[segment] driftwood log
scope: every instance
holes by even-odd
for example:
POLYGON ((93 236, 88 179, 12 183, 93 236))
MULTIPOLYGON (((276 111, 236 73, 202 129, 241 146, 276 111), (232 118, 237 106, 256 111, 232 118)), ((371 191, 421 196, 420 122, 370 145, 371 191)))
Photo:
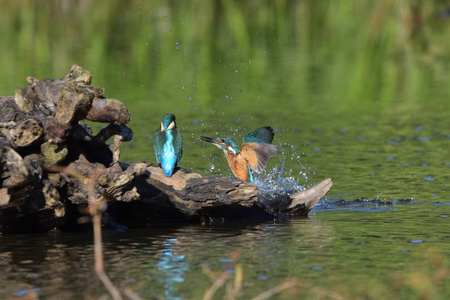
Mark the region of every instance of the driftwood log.
POLYGON ((68 229, 74 228, 87 205, 89 196, 105 199, 109 207, 104 216, 114 225, 116 221, 132 226, 142 226, 154 220, 182 219, 207 221, 216 218, 242 218, 246 219, 298 215, 306 215, 331 188, 331 179, 327 179, 304 191, 287 195, 259 195, 257 186, 233 177, 203 177, 199 174, 180 169, 170 178, 164 176, 160 167, 156 164, 139 162, 128 165, 119 161, 121 144, 132 139, 132 130, 126 126, 131 116, 124 104, 118 100, 105 97, 103 88, 90 85, 92 76, 89 71, 75 65, 62 80, 27 78, 28 87, 16 89, 14 96, 0 96, 0 232, 18 232, 43 231, 55 228, 68 229), (83 120, 109 124, 95 136, 83 120), (112 144, 106 142, 112 137, 112 144), (86 184, 90 179, 94 184, 86 184))

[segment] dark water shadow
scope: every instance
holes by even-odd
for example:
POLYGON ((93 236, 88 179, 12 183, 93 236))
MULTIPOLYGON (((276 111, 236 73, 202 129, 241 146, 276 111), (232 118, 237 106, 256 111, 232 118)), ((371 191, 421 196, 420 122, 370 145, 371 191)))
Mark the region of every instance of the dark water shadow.
POLYGON ((399 205, 418 204, 424 202, 414 201, 414 198, 407 198, 395 200, 381 200, 377 198, 372 199, 362 197, 352 200, 345 200, 341 199, 332 201, 327 199, 322 200, 314 207, 313 212, 335 210, 348 210, 365 212, 378 211, 382 211, 395 209, 399 205))

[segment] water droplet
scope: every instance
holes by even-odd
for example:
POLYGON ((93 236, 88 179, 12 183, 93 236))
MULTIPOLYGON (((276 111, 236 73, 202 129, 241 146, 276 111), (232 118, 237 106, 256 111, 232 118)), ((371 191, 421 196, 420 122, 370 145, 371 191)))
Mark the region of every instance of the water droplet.
POLYGON ((424 177, 423 180, 430 181, 434 181, 436 180, 432 177, 430 176, 428 177, 424 177))
POLYGON ((168 18, 169 17, 165 16, 165 19, 168 20, 168 18))
POLYGON ((269 278, 266 276, 259 276, 258 275, 257 280, 266 280, 269 278))
POLYGON ((191 100, 193 99, 190 97, 188 97, 189 102, 191 100))
POLYGON ((419 239, 418 239, 416 240, 412 240, 409 242, 414 243, 421 243, 424 241, 419 239))
POLYGON ((210 169, 210 170, 214 170, 215 168, 215 166, 211 163, 209 163, 210 169))
POLYGON ((20 297, 24 297, 28 292, 28 290, 26 289, 21 289, 14 292, 14 294, 15 296, 20 297))

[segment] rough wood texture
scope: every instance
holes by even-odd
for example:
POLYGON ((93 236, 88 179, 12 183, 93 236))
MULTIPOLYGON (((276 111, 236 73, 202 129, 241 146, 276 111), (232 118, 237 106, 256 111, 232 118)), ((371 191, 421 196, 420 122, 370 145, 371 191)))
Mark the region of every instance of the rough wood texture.
POLYGON ((202 210, 214 206, 228 205, 237 204, 244 207, 249 207, 258 202, 258 191, 256 185, 243 181, 233 177, 203 177, 199 174, 180 169, 171 177, 165 177, 161 168, 154 164, 150 164, 147 168, 149 175, 147 182, 169 196, 172 203, 181 211, 189 215, 193 215, 197 214, 202 210))
POLYGON ((233 177, 206 177, 179 168, 171 178, 165 177, 160 167, 156 164, 137 162, 130 165, 119 162, 121 144, 132 139, 133 131, 125 125, 132 118, 124 104, 117 100, 104 97, 104 88, 91 86, 92 75, 88 71, 74 64, 68 75, 60 80, 49 79, 39 80, 33 77, 27 77, 28 86, 23 89, 15 89, 15 96, 0 96, 0 232, 23 232, 48 230, 54 228, 70 228, 76 226, 78 219, 86 208, 89 196, 107 200, 109 214, 122 221, 142 225, 157 218, 182 218, 187 219, 204 218, 249 218, 306 215, 331 187, 331 180, 327 179, 308 190, 290 195, 259 195, 257 186, 233 177), (83 120, 110 123, 95 136, 83 120), (110 146, 105 142, 113 137, 110 146))

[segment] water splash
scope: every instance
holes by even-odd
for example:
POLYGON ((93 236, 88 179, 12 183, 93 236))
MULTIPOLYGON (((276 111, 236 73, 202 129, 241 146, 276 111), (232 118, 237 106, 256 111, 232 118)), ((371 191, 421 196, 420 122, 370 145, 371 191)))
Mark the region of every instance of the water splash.
MULTIPOLYGON (((267 172, 267 171, 255 177, 255 183, 258 187, 259 192, 260 196, 274 198, 282 196, 289 196, 294 193, 306 190, 306 187, 300 183, 300 179, 291 176, 292 170, 285 174, 285 164, 282 160, 281 165, 274 167, 271 171, 267 172)), ((306 173, 301 171, 300 176, 307 179, 306 173)))

